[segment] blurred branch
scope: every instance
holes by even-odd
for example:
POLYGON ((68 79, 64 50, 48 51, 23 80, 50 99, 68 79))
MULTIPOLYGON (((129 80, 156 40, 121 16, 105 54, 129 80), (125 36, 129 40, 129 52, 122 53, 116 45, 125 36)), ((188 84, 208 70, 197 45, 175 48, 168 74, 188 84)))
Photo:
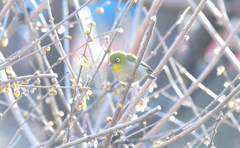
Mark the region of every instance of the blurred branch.
MULTIPOLYGON (((181 99, 168 111, 166 115, 167 115, 179 109, 179 108, 184 100, 196 89, 198 85, 209 73, 215 65, 219 60, 221 56, 222 56, 224 52, 226 47, 230 44, 230 42, 234 37, 236 33, 237 33, 240 28, 240 20, 234 29, 231 33, 226 40, 225 44, 224 45, 219 52, 211 61, 202 73, 201 73, 196 82, 192 83, 190 87, 189 87, 187 91, 181 99)), ((166 120, 162 120, 153 128, 149 131, 147 135, 149 136, 155 134, 158 129, 160 129, 166 122, 166 120)), ((138 144, 138 146, 142 145, 143 143, 142 144, 138 144)), ((201 5, 203 2, 204 1, 201 1, 201 5)))
POLYGON ((144 22, 143 22, 141 27, 140 27, 141 29, 139 31, 135 40, 134 46, 131 50, 130 52, 136 55, 137 55, 139 48, 140 50, 140 45, 143 39, 145 33, 148 27, 150 22, 151 22, 151 17, 154 16, 155 16, 159 9, 163 1, 161 0, 155 0, 152 4, 152 5, 146 17, 145 18, 144 22))
POLYGON ((197 128, 202 124, 204 123, 215 114, 220 110, 221 110, 224 105, 226 105, 226 103, 238 94, 240 89, 240 83, 224 100, 223 102, 222 102, 216 107, 211 111, 204 116, 200 119, 196 121, 196 123, 191 126, 186 130, 184 131, 180 134, 167 141, 163 143, 158 146, 156 146, 156 148, 160 148, 165 147, 169 145, 178 140, 179 140, 190 133, 197 128))
POLYGON ((0 14, 0 21, 1 21, 7 12, 14 3, 15 2, 18 0, 8 0, 7 3, 1 11, 0 14))
MULTIPOLYGON (((165 55, 157 67, 154 71, 152 75, 152 76, 157 77, 162 70, 164 66, 168 61, 169 59, 174 53, 184 37, 189 30, 189 29, 198 15, 199 11, 200 12, 204 5, 206 0, 203 0, 199 5, 197 10, 194 13, 191 18, 182 30, 180 34, 173 44, 169 50, 165 55)), ((146 90, 149 86, 151 84, 152 80, 147 80, 142 87, 139 92, 133 100, 121 118, 118 123, 123 123, 127 120, 129 113, 130 115, 133 109, 134 109, 136 105, 139 101, 139 100, 143 95, 146 90)))
POLYGON ((57 24, 56 23, 55 27, 51 28, 50 30, 40 37, 38 39, 28 46, 21 51, 21 54, 19 54, 18 56, 14 56, 10 59, 12 60, 16 60, 15 59, 19 58, 19 56, 23 54, 25 52, 37 44, 46 37, 54 30, 64 23, 66 21, 72 18, 77 13, 84 8, 87 4, 91 2, 93 0, 88 0, 85 4, 81 5, 83 6, 81 7, 73 12, 74 13, 71 13, 68 17, 57 24))
MULTIPOLYGON (((33 133, 31 129, 28 125, 27 123, 22 129, 25 135, 29 141, 32 145, 38 144, 39 142, 33 133)), ((25 121, 25 119, 22 114, 17 104, 15 104, 11 110, 13 114, 14 118, 15 118, 19 125, 23 122, 25 121)), ((5 93, 4 95, 6 99, 9 104, 14 104, 15 98, 14 100, 14 96, 11 90, 10 90, 9 94, 7 94, 5 93)), ((3 71, 1 71, 1 79, 7 79, 7 76, 5 72, 3 71)), ((5 60, 3 55, 2 54, 1 52, 0 55, 0 61, 1 61, 5 60)), ((1 114, 0 119, 2 119, 4 115, 5 114, 1 114)))
POLYGON ((38 75, 30 75, 20 76, 13 79, 9 79, 1 81, 0 84, 0 85, 8 83, 10 83, 23 80, 31 79, 44 78, 48 78, 48 77, 52 78, 56 78, 59 76, 56 74, 40 74, 38 75))
MULTIPOLYGON (((200 11, 199 16, 200 20, 202 24, 208 32, 213 39, 218 42, 221 47, 223 47, 225 43, 224 41, 216 31, 209 21, 208 20, 206 16, 201 12, 200 11)), ((228 59, 233 65, 238 72, 240 72, 240 63, 236 57, 232 52, 230 48, 227 45, 225 49, 225 52, 226 56, 228 59)), ((189 4, 195 11, 196 9, 196 5, 194 1, 192 0, 187 0, 189 4)), ((234 36, 233 40, 235 38, 235 34, 234 36)), ((230 34, 230 33, 231 32, 227 33, 230 34)))

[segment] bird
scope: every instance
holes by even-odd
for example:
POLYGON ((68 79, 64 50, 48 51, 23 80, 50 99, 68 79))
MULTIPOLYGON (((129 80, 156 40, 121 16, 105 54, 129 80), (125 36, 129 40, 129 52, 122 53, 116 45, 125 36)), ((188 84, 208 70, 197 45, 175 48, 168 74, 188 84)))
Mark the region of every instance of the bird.
MULTIPOLYGON (((128 53, 127 53, 120 51, 116 51, 110 54, 110 63, 111 61, 110 67, 112 67, 112 70, 113 74, 119 82, 123 84, 127 84, 128 81, 129 83, 129 78, 132 70, 133 70, 137 58, 135 55, 128 53)), ((152 68, 145 63, 143 62, 141 62, 139 66, 137 72, 136 70, 135 78, 132 84, 134 85, 135 84, 140 81, 142 81, 145 77, 153 80, 156 78, 147 73, 148 70, 151 74, 153 72, 152 68)))

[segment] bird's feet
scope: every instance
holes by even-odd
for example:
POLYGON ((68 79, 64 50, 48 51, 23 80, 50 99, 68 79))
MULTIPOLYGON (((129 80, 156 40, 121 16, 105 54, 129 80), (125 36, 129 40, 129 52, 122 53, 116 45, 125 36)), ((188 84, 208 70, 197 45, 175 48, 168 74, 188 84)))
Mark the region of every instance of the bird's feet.
MULTIPOLYGON (((128 76, 127 79, 128 84, 130 81, 128 76)), ((132 83, 136 82, 135 81, 134 82, 135 76, 132 82, 132 83)))
POLYGON ((122 91, 122 95, 124 95, 124 88, 122 91))
POLYGON ((129 84, 129 77, 127 77, 127 81, 129 84))

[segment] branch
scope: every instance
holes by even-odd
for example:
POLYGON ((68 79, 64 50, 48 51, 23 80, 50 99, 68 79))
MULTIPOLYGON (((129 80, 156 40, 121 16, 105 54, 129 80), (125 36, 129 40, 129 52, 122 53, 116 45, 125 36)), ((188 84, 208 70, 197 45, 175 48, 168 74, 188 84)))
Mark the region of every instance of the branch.
POLYGON ((44 78, 48 78, 48 77, 52 78, 56 78, 59 76, 56 74, 40 74, 38 75, 30 75, 20 76, 13 79, 9 79, 1 81, 0 84, 0 85, 8 83, 12 83, 18 81, 30 79, 44 78))
POLYGON ((7 12, 14 3, 15 2, 18 0, 9 0, 0 13, 0 21, 1 21, 7 12))
MULTIPOLYGON (((208 20, 206 16, 201 12, 199 14, 199 18, 202 24, 208 32, 211 37, 216 41, 218 42, 220 46, 223 46, 225 44, 224 41, 216 31, 209 21, 208 20)), ((228 59, 232 64, 239 73, 240 71, 240 63, 236 57, 232 52, 230 48, 226 46, 225 51, 226 56, 228 59)), ((189 5, 194 9, 196 9, 196 5, 194 1, 192 0, 187 0, 189 5)), ((231 32, 227 33, 230 34, 230 33, 231 32)))
POLYGON ((139 28, 141 28, 138 33, 136 38, 134 46, 131 51, 131 53, 135 54, 136 55, 137 55, 139 48, 140 50, 140 45, 143 39, 144 35, 144 34, 146 31, 148 27, 151 20, 151 17, 154 16, 155 16, 159 9, 163 1, 164 0, 156 0, 153 2, 148 14, 145 19, 141 27, 139 28))
POLYGON ((117 125, 119 126, 112 127, 97 133, 92 135, 90 135, 86 137, 70 142, 69 143, 58 146, 57 148, 61 148, 73 146, 79 144, 83 142, 88 141, 95 138, 111 132, 113 132, 124 128, 137 123, 151 116, 158 111, 161 110, 161 107, 159 106, 157 107, 143 115, 137 119, 132 121, 127 122, 123 124, 117 125))
POLYGON ((208 144, 208 148, 213 148, 211 147, 215 145, 214 144, 213 141, 215 136, 217 132, 218 124, 222 119, 223 118, 223 114, 224 113, 220 112, 219 116, 216 120, 214 127, 212 131, 212 134, 209 145, 208 144))
MULTIPOLYGON (((219 60, 223 54, 225 50, 224 49, 229 45, 231 40, 233 39, 235 35, 238 31, 240 28, 240 20, 234 29, 231 33, 226 40, 225 44, 224 45, 219 52, 212 60, 202 73, 201 73, 196 82, 192 83, 192 84, 182 98, 170 109, 166 115, 177 110, 178 110, 181 105, 183 101, 185 101, 190 94, 195 90, 200 82, 202 82, 219 60)), ((162 120, 164 121, 161 121, 153 128, 148 132, 147 136, 149 136, 155 134, 166 122, 166 120, 162 120)), ((202 4, 206 2, 206 0, 201 1, 201 5, 202 4)), ((136 146, 140 146, 144 143, 141 143, 136 146)))
POLYGON ((229 101, 239 93, 240 87, 240 83, 224 100, 223 102, 222 102, 211 111, 202 118, 201 119, 186 130, 184 131, 180 134, 167 141, 163 143, 158 146, 154 147, 155 148, 160 148, 165 147, 181 139, 190 133, 204 123, 220 110, 225 106, 228 102, 229 101))
MULTIPOLYGON (((153 16, 151 19, 151 21, 148 29, 146 33, 144 43, 143 41, 142 46, 138 55, 137 58, 136 62, 132 71, 129 78, 129 81, 125 87, 123 93, 123 95, 120 95, 118 103, 118 107, 115 112, 113 116, 113 118, 111 122, 109 127, 114 127, 117 122, 118 117, 122 108, 122 104, 123 105, 125 101, 129 90, 134 79, 135 75, 136 72, 140 64, 146 49, 152 35, 153 29, 155 25, 156 21, 156 16, 153 16)), ((104 148, 108 146, 112 135, 112 133, 109 133, 107 136, 106 134, 107 140, 103 142, 103 146, 104 148)))
MULTIPOLYGON (((182 31, 171 47, 167 53, 163 58, 162 60, 152 74, 155 77, 157 77, 162 70, 164 66, 168 61, 169 59, 174 53, 184 37, 188 31, 191 26, 198 15, 199 13, 202 9, 206 1, 207 0, 203 0, 196 11, 194 13, 191 18, 182 30, 182 31)), ((127 119, 129 114, 131 114, 131 113, 139 101, 139 100, 143 95, 149 86, 151 84, 152 80, 147 80, 139 92, 133 100, 126 111, 125 112, 119 122, 120 123, 124 123, 127 119)))

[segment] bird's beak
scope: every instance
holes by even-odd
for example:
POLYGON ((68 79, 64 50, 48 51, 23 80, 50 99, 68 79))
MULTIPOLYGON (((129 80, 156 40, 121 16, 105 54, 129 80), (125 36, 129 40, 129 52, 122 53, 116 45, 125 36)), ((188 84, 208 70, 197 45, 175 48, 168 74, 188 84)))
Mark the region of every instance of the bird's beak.
POLYGON ((111 62, 110 67, 114 64, 116 63, 112 63, 111 62))

